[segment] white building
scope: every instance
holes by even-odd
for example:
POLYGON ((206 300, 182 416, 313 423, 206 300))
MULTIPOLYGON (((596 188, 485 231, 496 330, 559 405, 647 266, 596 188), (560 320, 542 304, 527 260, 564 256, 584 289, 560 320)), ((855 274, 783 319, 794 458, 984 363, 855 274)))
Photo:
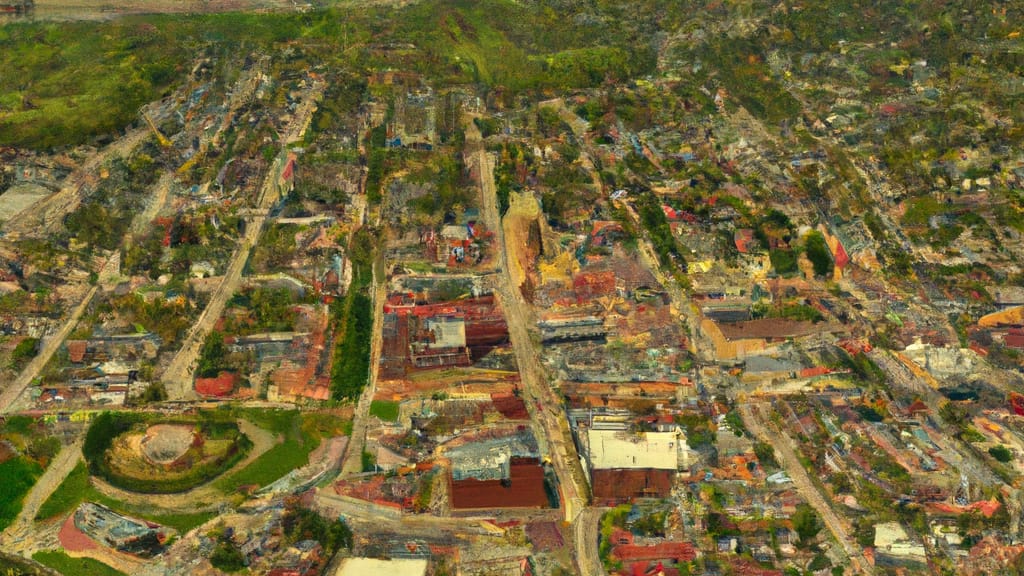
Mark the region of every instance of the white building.
POLYGON ((690 449, 687 444, 685 435, 681 429, 662 432, 633 432, 628 430, 591 428, 587 432, 588 447, 587 451, 591 469, 648 469, 677 470, 688 466, 690 449))

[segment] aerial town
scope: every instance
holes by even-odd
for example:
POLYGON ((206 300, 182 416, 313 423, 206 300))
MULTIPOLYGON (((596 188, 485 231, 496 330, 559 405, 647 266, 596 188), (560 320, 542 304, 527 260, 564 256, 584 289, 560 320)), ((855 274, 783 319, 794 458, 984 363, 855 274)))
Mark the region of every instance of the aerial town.
POLYGON ((0 1, 0 573, 14 575, 526 576, 663 576, 1020 575, 1024 568, 1024 3, 699 0, 378 0, 0 1))

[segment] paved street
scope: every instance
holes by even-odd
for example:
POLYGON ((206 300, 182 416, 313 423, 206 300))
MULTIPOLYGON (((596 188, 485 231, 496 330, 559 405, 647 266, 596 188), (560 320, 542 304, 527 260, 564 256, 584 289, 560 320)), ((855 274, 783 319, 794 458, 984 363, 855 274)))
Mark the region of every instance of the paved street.
POLYGON ((765 414, 772 409, 768 403, 741 403, 738 408, 746 426, 754 436, 772 445, 780 458, 780 462, 799 492, 816 511, 841 547, 845 556, 849 559, 854 569, 860 574, 869 574, 873 573, 859 548, 849 534, 849 527, 834 511, 831 504, 812 480, 798 458, 792 439, 783 432, 778 431, 765 421, 765 414))

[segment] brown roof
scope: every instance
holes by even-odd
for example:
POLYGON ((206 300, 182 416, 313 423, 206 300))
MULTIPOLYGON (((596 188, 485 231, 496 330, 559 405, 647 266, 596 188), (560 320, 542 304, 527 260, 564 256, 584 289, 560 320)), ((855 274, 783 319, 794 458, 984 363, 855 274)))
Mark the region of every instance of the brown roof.
POLYGON ((195 381, 195 389, 198 394, 205 396, 211 396, 222 397, 230 395, 234 388, 238 380, 238 374, 230 372, 220 372, 218 376, 213 378, 197 378, 195 381))
POLYGON ((493 393, 491 398, 495 408, 504 417, 511 420, 527 420, 529 417, 524 401, 519 397, 509 394, 505 394, 493 393))
POLYGON ((594 500, 607 501, 624 501, 640 497, 651 497, 664 498, 668 497, 671 491, 673 471, 669 470, 639 469, 615 469, 611 470, 592 470, 594 500))
POLYGON ((547 507, 549 503, 544 484, 544 471, 536 458, 513 458, 510 467, 510 477, 508 481, 496 480, 483 481, 474 479, 452 481, 451 499, 452 507, 456 509, 509 508, 538 508, 547 507))
POLYGON ((751 339, 766 338, 764 339, 797 337, 834 331, 836 327, 832 324, 771 318, 729 323, 721 323, 717 325, 725 338, 729 340, 751 339))
POLYGON ((87 349, 87 341, 83 340, 68 340, 66 343, 69 355, 69 360, 73 363, 79 363, 83 362, 87 349))

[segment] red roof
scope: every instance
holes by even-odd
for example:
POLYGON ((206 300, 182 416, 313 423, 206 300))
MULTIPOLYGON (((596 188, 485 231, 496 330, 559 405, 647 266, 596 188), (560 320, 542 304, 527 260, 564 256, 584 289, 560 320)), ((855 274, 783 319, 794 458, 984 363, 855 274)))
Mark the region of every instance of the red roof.
POLYGON ((749 252, 749 245, 754 241, 754 231, 751 229, 737 229, 734 233, 734 240, 736 247, 739 252, 744 254, 749 252))
POLYGON ((640 497, 650 497, 665 498, 669 496, 671 489, 673 472, 669 470, 637 469, 617 469, 613 470, 592 470, 593 486, 593 494, 596 501, 608 501, 621 502, 640 497))
POLYGON ((451 506, 456 509, 505 508, 538 508, 547 507, 549 503, 544 484, 544 471, 537 458, 513 458, 510 467, 510 477, 508 481, 496 480, 483 480, 470 479, 451 482, 451 506))
POLYGON ((211 378, 197 378, 195 381, 195 391, 201 395, 206 396, 224 397, 230 395, 238 381, 238 374, 230 372, 220 372, 217 377, 211 378))
POLYGON ((835 266, 841 269, 845 268, 850 260, 848 255, 840 241, 836 238, 836 246, 833 255, 835 266))
POLYGON ((496 393, 491 395, 492 402, 498 412, 504 417, 511 420, 527 420, 529 417, 525 403, 521 398, 510 394, 500 394, 496 393))
POLYGON ((692 544, 688 542, 665 542, 648 546, 631 544, 615 546, 612 551, 612 556, 618 560, 631 562, 640 561, 676 560, 681 561, 690 561, 696 558, 696 553, 692 544))
POLYGON ((609 295, 615 292, 616 284, 615 272, 608 270, 603 271, 580 273, 573 278, 573 285, 574 291, 578 299, 585 300, 604 295, 609 295))
POLYGON ((817 367, 806 368, 801 370, 799 374, 801 378, 811 378, 820 376, 828 374, 832 371, 830 368, 822 366, 815 366, 817 367))
POLYGON ((1020 349, 1024 348, 1024 335, 1009 333, 1004 338, 1004 344, 1008 347, 1013 348, 1020 349))
POLYGON ((907 412, 912 414, 922 412, 928 412, 929 410, 928 406, 922 401, 919 399, 914 402, 907 408, 907 412))
POLYGON ((82 363, 87 350, 87 341, 83 340, 68 340, 66 344, 69 356, 69 360, 73 363, 82 363))

